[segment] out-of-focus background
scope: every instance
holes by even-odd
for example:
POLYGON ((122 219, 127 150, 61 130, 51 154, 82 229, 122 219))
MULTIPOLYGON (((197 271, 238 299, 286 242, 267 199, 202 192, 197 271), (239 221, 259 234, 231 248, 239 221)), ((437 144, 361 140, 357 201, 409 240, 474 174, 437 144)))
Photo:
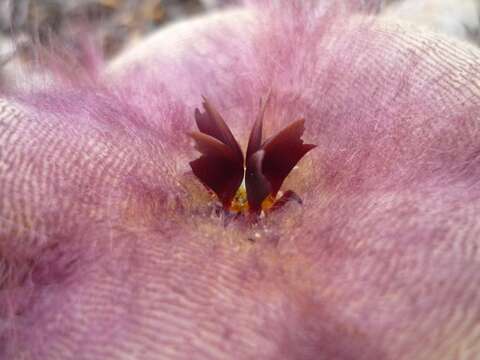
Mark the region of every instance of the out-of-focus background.
MULTIPOLYGON (((106 60, 114 57, 127 45, 138 41, 151 32, 171 22, 230 5, 236 0, 0 0, 0 82, 8 63, 14 61, 29 62, 33 56, 32 45, 40 43, 46 45, 53 39, 67 44, 79 39, 78 34, 85 30, 84 25, 88 23, 89 35, 101 46, 106 60)), ((382 10, 382 16, 400 19, 476 44, 480 44, 479 27, 479 18, 480 0, 385 0, 382 10)))
POLYGON ((162 26, 176 20, 189 17, 219 7, 217 0, 0 0, 0 66, 19 56, 27 58, 33 44, 39 44, 47 45, 51 41, 67 43, 74 39, 78 40, 78 35, 88 23, 89 34, 102 46, 104 55, 107 59, 116 55, 126 44, 140 40, 147 34, 162 26))

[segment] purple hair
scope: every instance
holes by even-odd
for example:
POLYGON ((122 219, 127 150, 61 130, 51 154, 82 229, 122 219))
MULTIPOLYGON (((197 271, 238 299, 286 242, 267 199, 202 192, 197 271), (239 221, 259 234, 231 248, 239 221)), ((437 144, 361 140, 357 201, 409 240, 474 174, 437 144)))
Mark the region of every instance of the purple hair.
POLYGON ((473 46, 360 14, 347 7, 319 5, 309 1, 247 6, 239 26, 221 20, 202 32, 196 32, 181 52, 166 47, 117 69, 84 67, 85 77, 74 76, 79 68, 49 66, 52 81, 24 92, 9 92, 0 103, 0 357, 7 359, 111 359, 132 358, 225 359, 445 359, 471 356, 480 350, 476 337, 480 312, 479 278, 480 136, 479 52, 473 46), (303 205, 291 203, 254 225, 217 213, 214 200, 188 168, 196 155, 187 133, 194 129, 194 111, 205 94, 219 110, 244 149, 261 99, 269 92, 271 97, 264 122, 267 137, 301 116, 306 119, 305 140, 318 145, 287 178, 285 186, 302 196, 303 205))

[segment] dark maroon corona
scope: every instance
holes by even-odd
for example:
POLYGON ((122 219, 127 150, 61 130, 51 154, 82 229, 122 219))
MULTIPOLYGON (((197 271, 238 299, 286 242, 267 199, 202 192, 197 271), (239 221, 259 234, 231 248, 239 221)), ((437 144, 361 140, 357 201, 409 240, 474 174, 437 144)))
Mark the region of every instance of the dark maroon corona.
MULTIPOLYGON (((190 134, 195 141, 196 149, 203 155, 190 163, 193 172, 200 181, 217 195, 225 209, 244 210, 241 206, 232 206, 232 202, 236 196, 245 176, 246 194, 249 212, 258 213, 264 208, 276 208, 286 200, 279 200, 275 207, 277 195, 283 182, 294 167, 306 153, 316 146, 311 144, 305 144, 301 138, 305 130, 303 118, 292 123, 274 136, 262 143, 262 136, 263 122, 265 106, 261 106, 261 109, 251 131, 245 159, 237 141, 221 116, 204 97, 204 112, 195 109, 195 119, 199 130, 190 134), (265 206, 264 201, 270 204, 265 206)), ((293 192, 289 191, 289 199, 293 192)))

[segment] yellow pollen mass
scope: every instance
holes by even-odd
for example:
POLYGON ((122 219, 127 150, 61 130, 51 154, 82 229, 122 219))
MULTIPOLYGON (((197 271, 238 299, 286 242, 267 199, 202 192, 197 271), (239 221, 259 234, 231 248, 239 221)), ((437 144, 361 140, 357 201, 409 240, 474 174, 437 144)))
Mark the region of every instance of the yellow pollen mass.
POLYGON ((248 212, 249 208, 248 203, 246 189, 244 183, 242 183, 242 184, 238 189, 234 198, 230 206, 230 210, 233 212, 245 213, 248 212))
MULTIPOLYGON (((234 198, 230 206, 230 211, 234 212, 243 213, 247 213, 249 210, 246 188, 244 183, 238 188, 238 189, 234 198)), ((261 207, 263 212, 267 212, 274 204, 276 200, 272 195, 269 195, 262 203, 261 207)))

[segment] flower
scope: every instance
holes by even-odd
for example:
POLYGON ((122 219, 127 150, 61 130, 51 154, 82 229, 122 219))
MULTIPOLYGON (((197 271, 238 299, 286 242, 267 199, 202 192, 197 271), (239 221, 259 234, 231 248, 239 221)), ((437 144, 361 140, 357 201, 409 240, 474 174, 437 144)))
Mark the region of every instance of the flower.
POLYGON ((208 359, 448 359, 474 356, 480 351, 476 335, 480 298, 478 291, 479 205, 479 152, 478 49, 433 33, 415 32, 409 26, 343 12, 338 2, 331 7, 309 2, 284 1, 237 10, 178 25, 151 38, 106 70, 96 72, 101 76, 82 81, 64 71, 55 80, 24 94, 8 92, 0 104, 0 348, 2 358, 51 359, 193 358, 208 359), (242 221, 228 221, 210 206, 208 194, 188 166, 196 154, 186 133, 194 129, 193 115, 203 94, 219 109, 244 149, 258 111, 258 99, 272 91, 265 113, 265 133, 274 133, 299 117, 307 119, 305 140, 317 145, 281 185, 301 195, 304 205, 292 203, 252 224, 242 221), (171 38, 178 41, 174 52, 171 38))

